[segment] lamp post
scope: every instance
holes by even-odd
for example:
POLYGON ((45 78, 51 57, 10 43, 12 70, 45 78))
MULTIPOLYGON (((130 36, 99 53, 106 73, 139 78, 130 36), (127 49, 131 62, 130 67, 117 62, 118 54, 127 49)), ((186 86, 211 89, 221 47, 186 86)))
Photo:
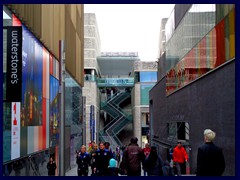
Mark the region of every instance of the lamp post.
POLYGON ((64 40, 60 40, 59 43, 59 47, 60 67, 59 65, 60 78, 59 83, 60 81, 60 96, 61 94, 60 103, 60 107, 61 105, 60 112, 61 112, 60 117, 60 143, 59 164, 59 175, 61 176, 65 176, 65 166, 64 162, 65 150, 65 104, 64 106, 65 102, 65 44, 64 40))

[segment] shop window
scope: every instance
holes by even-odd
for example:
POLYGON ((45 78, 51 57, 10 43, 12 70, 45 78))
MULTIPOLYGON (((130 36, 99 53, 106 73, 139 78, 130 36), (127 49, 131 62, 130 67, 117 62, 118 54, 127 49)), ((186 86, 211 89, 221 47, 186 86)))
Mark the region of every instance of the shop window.
POLYGON ((189 124, 186 122, 172 122, 167 124, 168 130, 168 139, 173 142, 174 142, 178 140, 189 140, 189 124))

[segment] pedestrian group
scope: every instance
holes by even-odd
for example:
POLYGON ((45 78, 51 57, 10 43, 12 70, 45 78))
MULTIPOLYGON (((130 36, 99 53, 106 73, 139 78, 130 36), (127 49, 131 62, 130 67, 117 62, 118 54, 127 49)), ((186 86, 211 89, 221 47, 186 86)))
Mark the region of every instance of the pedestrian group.
MULTIPOLYGON (((77 171, 78 176, 88 176, 89 172, 89 167, 91 167, 91 176, 116 176, 120 175, 124 176, 141 176, 141 171, 144 170, 144 176, 180 176, 186 173, 186 163, 188 163, 188 155, 180 140, 178 141, 176 146, 170 152, 170 160, 163 161, 163 159, 159 153, 158 154, 156 146, 149 147, 148 142, 143 149, 137 144, 138 140, 136 137, 132 137, 128 146, 120 147, 116 147, 116 151, 113 151, 110 147, 110 142, 100 142, 98 146, 95 142, 91 142, 87 153, 85 145, 81 146, 80 152, 77 152, 76 162, 78 166, 77 171)), ((207 128, 204 132, 204 144, 198 148, 197 157, 197 163, 196 176, 220 176, 223 174, 225 167, 225 162, 223 154, 222 149, 213 143, 215 136, 215 132, 207 128)))

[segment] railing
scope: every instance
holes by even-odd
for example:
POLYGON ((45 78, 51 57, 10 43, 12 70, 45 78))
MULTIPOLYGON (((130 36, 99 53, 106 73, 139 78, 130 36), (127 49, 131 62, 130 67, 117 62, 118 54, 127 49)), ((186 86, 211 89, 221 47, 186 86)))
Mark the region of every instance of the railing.
POLYGON ((88 82, 96 82, 97 80, 97 76, 88 74, 85 74, 84 76, 84 80, 88 82))
POLYGON ((130 92, 125 91, 125 92, 118 93, 120 92, 114 94, 111 98, 108 98, 105 102, 101 102, 101 105, 102 109, 108 113, 114 119, 105 126, 103 130, 100 134, 101 137, 100 140, 109 141, 111 141, 111 144, 113 144, 113 146, 122 145, 121 141, 118 139, 117 135, 128 123, 132 121, 132 115, 129 115, 123 112, 121 108, 120 109, 119 104, 125 100, 129 97, 130 97, 130 92))
POLYGON ((97 85, 100 87, 117 87, 121 86, 126 87, 133 87, 134 85, 134 78, 101 78, 97 79, 97 85))
POLYGON ((118 97, 113 100, 112 101, 113 105, 115 105, 119 106, 119 104, 125 100, 129 97, 130 97, 131 94, 129 92, 125 92, 123 93, 118 97))
POLYGON ((109 127, 107 131, 108 131, 109 135, 111 132, 111 135, 114 135, 119 133, 128 123, 132 121, 132 115, 127 116, 129 117, 123 117, 121 118, 117 121, 110 127, 109 127))

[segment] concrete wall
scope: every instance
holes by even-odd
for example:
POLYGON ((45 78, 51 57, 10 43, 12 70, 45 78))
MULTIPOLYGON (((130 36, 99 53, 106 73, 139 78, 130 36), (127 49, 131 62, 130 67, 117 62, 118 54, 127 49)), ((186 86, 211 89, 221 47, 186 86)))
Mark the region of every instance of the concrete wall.
POLYGON ((97 21, 96 16, 94 13, 85 13, 84 16, 84 68, 92 69, 96 69, 97 72, 99 72, 99 68, 98 65, 96 58, 101 55, 101 44, 100 37, 98 29, 97 21))
MULTIPOLYGON (((216 136, 215 143, 223 148, 226 164, 224 175, 235 175, 235 61, 232 61, 205 76, 177 91, 171 95, 166 96, 166 78, 163 78, 150 92, 150 101, 152 102, 150 106, 151 118, 151 122, 152 132, 151 130, 152 140, 155 135, 155 144, 158 141, 165 141, 167 137, 167 122, 185 121, 189 123, 190 132, 190 138, 189 142, 192 149, 189 155, 190 157, 191 173, 194 173, 196 169, 197 151, 198 147, 203 143, 203 130, 209 128, 216 132, 216 136)), ((165 160, 166 157, 166 148, 160 147, 160 152, 165 160)))
MULTIPOLYGON (((95 14, 91 13, 85 13, 84 16, 84 68, 87 69, 95 69, 97 73, 99 70, 97 61, 96 57, 100 55, 100 46, 101 48, 100 40, 97 23, 95 14)), ((99 123, 100 110, 99 109, 99 90, 98 90, 96 82, 91 82, 85 81, 85 84, 83 90, 83 96, 86 96, 86 140, 87 144, 89 142, 91 138, 90 129, 90 105, 94 105, 95 109, 96 137, 95 142, 97 141, 96 139, 98 139, 99 123)))
MULTIPOLYGON (((87 142, 87 145, 91 138, 90 131, 90 105, 94 105, 95 111, 95 119, 96 125, 98 128, 99 114, 99 102, 98 91, 97 87, 96 82, 85 82, 85 85, 83 89, 83 95, 86 96, 86 144, 87 142)), ((96 142, 96 139, 95 140, 96 142)))
POLYGON ((137 137, 138 139, 138 144, 140 145, 142 144, 141 139, 141 111, 140 102, 141 104, 140 99, 140 83, 136 83, 132 91, 132 97, 135 97, 132 99, 132 103, 133 119, 133 136, 137 137))

